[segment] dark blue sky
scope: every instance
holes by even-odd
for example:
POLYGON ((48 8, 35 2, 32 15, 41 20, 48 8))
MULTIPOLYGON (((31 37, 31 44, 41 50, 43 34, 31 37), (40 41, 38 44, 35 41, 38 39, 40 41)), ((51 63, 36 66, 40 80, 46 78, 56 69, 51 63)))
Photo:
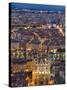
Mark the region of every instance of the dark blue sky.
POLYGON ((51 5, 39 4, 34 4, 22 3, 9 3, 11 4, 11 8, 14 9, 27 9, 38 10, 42 10, 55 11, 60 11, 64 12, 65 10, 65 6, 55 5, 51 5))

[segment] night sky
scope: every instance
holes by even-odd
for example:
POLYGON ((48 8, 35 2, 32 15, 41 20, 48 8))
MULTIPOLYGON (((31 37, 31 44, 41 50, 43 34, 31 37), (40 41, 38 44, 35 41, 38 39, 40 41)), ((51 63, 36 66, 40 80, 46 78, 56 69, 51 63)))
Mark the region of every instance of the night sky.
POLYGON ((42 10, 46 11, 44 10, 51 11, 55 11, 55 12, 59 11, 64 12, 65 10, 65 6, 57 5, 51 5, 39 4, 34 4, 22 3, 11 3, 8 5, 12 8, 10 9, 24 9, 37 10, 42 10))

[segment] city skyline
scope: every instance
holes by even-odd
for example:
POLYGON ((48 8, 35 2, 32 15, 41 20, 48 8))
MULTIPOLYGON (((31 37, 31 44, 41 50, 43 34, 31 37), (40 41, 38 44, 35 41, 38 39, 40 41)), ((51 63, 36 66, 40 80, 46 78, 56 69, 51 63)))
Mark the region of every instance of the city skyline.
POLYGON ((9 51, 10 57, 10 61, 9 59, 10 65, 10 78, 9 76, 10 81, 9 86, 14 87, 31 86, 49 85, 60 84, 65 84, 65 7, 63 6, 52 5, 34 4, 16 3, 11 3, 9 4, 10 18, 10 27, 9 31, 10 35, 10 53, 9 51))

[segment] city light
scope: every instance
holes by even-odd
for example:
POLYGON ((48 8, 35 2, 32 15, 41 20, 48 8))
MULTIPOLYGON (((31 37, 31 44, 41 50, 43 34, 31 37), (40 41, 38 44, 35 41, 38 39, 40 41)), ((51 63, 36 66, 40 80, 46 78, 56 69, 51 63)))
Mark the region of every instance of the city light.
POLYGON ((37 10, 31 9, 18 9, 20 8, 14 9, 12 7, 11 14, 11 33, 10 37, 11 41, 11 47, 10 51, 11 59, 11 85, 12 87, 25 86, 31 86, 46 85, 63 84, 65 83, 65 31, 64 33, 65 29, 64 25, 65 19, 64 12, 63 12, 58 9, 56 10, 58 11, 46 10, 41 10, 35 9, 37 10))

